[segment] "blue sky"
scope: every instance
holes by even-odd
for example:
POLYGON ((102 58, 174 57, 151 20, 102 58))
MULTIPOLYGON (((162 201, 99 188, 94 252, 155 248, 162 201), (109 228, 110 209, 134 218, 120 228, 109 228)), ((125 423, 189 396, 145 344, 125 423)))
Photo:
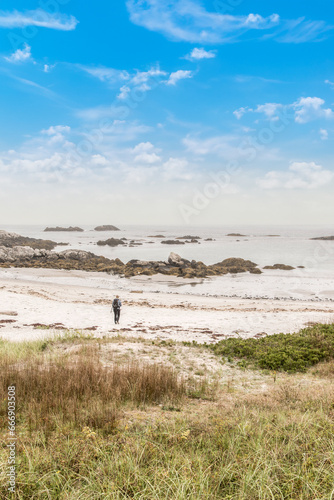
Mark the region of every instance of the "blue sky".
POLYGON ((124 0, 89 3, 76 0, 15 1, 4 0, 1 5, 0 18, 1 44, 0 48, 1 102, 0 135, 1 201, 2 223, 107 222, 116 218, 121 223, 225 224, 250 223, 332 223, 334 172, 332 157, 334 130, 334 63, 332 58, 334 34, 334 8, 332 2, 323 0, 305 5, 290 1, 202 0, 124 0))

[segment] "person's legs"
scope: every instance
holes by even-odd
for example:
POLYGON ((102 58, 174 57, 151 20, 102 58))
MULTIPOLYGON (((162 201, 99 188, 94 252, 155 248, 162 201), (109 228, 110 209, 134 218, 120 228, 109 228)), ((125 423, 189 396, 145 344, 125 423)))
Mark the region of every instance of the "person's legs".
POLYGON ((119 323, 120 315, 120 309, 118 309, 120 308, 116 309, 116 322, 119 323))
POLYGON ((117 321, 117 308, 114 308, 114 322, 116 325, 117 321))

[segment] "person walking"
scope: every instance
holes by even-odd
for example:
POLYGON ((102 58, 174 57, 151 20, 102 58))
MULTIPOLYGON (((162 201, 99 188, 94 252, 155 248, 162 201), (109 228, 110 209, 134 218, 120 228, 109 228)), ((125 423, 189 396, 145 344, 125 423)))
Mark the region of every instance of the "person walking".
POLYGON ((112 309, 114 313, 114 320, 115 324, 119 324, 120 314, 121 307, 122 305, 118 295, 116 295, 116 299, 115 297, 112 303, 112 309))

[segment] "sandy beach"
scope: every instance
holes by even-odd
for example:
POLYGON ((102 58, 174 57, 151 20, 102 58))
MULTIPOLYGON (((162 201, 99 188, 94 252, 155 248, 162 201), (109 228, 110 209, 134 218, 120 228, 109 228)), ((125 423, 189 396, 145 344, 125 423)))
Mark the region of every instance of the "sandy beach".
POLYGON ((152 277, 125 279, 103 273, 89 273, 82 271, 70 271, 35 269, 0 269, 1 306, 0 311, 0 334, 2 338, 19 341, 41 338, 70 329, 74 329, 100 336, 112 336, 116 335, 135 336, 151 339, 159 338, 180 341, 214 342, 230 336, 257 337, 281 332, 290 333, 315 322, 332 322, 334 318, 334 308, 332 280, 320 279, 313 276, 270 272, 257 277, 247 274, 208 280, 187 280, 159 275, 152 277), (120 325, 114 325, 110 309, 112 300, 117 292, 123 303, 120 325), (216 293, 220 287, 220 294, 216 293))

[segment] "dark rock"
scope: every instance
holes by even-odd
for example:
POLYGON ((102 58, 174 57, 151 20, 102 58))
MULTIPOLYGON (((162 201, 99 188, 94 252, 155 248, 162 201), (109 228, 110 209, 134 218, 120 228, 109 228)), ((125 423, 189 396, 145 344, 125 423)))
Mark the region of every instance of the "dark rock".
POLYGON ((182 241, 178 240, 164 240, 166 241, 161 241, 162 244, 175 245, 182 245, 186 244, 182 241))
POLYGON ((101 240, 97 242, 97 245, 101 246, 105 246, 106 245, 111 247, 115 247, 119 245, 125 245, 124 241, 120 239, 111 238, 103 241, 101 240))
POLYGON ((309 238, 312 240, 317 240, 330 241, 334 241, 334 236, 323 236, 325 237, 321 237, 309 238))
POLYGON ((120 229, 115 226, 111 225, 102 225, 94 228, 95 231, 119 231, 120 229))
POLYGON ((227 234, 227 236, 232 237, 245 237, 248 235, 244 235, 239 233, 231 233, 227 234))
POLYGON ((44 229, 44 232, 81 232, 85 231, 81 228, 79 227, 73 227, 71 226, 66 228, 57 226, 58 227, 48 227, 44 229))
POLYGON ((6 231, 0 231, 0 246, 11 248, 15 246, 26 246, 35 249, 42 249, 51 250, 56 247, 58 243, 51 240, 47 240, 24 237, 19 235, 15 233, 11 233, 6 231))
POLYGON ((271 266, 266 266, 262 269, 282 270, 291 270, 296 269, 293 267, 288 265, 282 264, 276 264, 271 266))
POLYGON ((165 238, 165 236, 163 235, 152 235, 147 237, 154 238, 165 238))
POLYGON ((184 239, 187 240, 195 240, 202 239, 198 236, 197 236, 185 235, 187 236, 178 237, 175 239, 180 240, 184 239))

